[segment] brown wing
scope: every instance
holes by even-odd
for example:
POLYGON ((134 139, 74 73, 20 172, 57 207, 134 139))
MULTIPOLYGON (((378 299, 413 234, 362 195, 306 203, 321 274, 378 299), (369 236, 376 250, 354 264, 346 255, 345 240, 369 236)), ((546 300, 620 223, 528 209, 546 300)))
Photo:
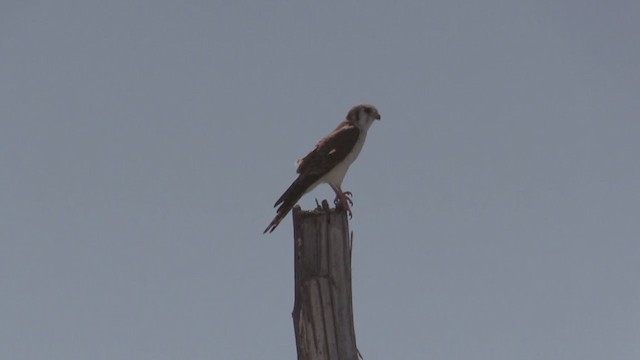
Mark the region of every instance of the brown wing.
POLYGON ((277 214, 264 232, 272 232, 291 209, 305 193, 307 189, 339 163, 344 160, 353 148, 359 135, 359 129, 345 121, 329 135, 321 140, 312 151, 303 158, 299 163, 297 171, 299 175, 298 177, 275 203, 274 207, 280 205, 277 210, 277 214))
POLYGON ((356 126, 345 121, 330 134, 321 140, 312 151, 300 160, 297 170, 300 175, 311 174, 318 174, 322 176, 331 170, 335 166, 346 158, 353 148, 357 141, 360 131, 356 126))

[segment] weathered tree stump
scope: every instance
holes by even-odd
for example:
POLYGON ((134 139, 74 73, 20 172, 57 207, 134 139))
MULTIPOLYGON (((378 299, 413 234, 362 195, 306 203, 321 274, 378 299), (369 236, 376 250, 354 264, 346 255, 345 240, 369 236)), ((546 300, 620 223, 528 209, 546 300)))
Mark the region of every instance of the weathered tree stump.
POLYGON ((292 315, 294 323, 298 360, 357 360, 359 355, 356 345, 353 316, 351 280, 351 255, 352 243, 349 234, 348 222, 346 213, 342 208, 330 209, 325 199, 322 207, 312 211, 302 211, 298 205, 293 210, 295 258, 295 301, 292 315))

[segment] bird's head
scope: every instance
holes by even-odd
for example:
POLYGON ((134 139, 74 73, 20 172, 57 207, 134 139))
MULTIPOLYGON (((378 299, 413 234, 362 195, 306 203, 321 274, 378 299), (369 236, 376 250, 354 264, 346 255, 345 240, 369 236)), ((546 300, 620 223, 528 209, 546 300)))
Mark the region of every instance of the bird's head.
POLYGON ((381 117, 377 109, 372 105, 365 104, 361 104, 354 107, 350 110, 347 116, 347 120, 355 125, 359 128, 367 130, 375 120, 380 120, 381 117))

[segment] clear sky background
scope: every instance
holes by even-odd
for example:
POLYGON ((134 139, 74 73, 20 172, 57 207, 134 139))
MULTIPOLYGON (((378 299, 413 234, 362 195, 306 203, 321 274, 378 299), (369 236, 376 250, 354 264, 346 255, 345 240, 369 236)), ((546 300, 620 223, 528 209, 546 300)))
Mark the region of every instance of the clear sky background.
MULTIPOLYGON (((0 359, 25 359, 296 359, 291 313, 293 306, 293 242, 290 216, 270 236, 261 234, 275 213, 272 205, 295 177, 294 161, 308 152, 356 103, 369 102, 378 106, 383 118, 371 128, 363 151, 345 179, 344 188, 354 193, 354 233, 353 284, 357 342, 365 359, 640 359, 640 1, 415 1, 411 2, 213 1, 1 1, 0 8, 0 359)), ((314 198, 334 198, 329 186, 322 186, 300 201, 304 209, 314 207, 314 198)))

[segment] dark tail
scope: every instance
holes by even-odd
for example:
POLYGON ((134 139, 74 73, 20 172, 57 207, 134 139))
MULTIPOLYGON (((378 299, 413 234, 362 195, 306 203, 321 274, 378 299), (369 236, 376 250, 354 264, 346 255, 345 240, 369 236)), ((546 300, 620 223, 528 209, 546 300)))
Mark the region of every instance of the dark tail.
POLYGON ((280 205, 277 210, 277 214, 263 233, 273 232, 278 225, 293 207, 305 193, 307 189, 319 179, 319 176, 313 175, 305 175, 307 176, 300 175, 290 186, 275 203, 274 207, 280 205))

